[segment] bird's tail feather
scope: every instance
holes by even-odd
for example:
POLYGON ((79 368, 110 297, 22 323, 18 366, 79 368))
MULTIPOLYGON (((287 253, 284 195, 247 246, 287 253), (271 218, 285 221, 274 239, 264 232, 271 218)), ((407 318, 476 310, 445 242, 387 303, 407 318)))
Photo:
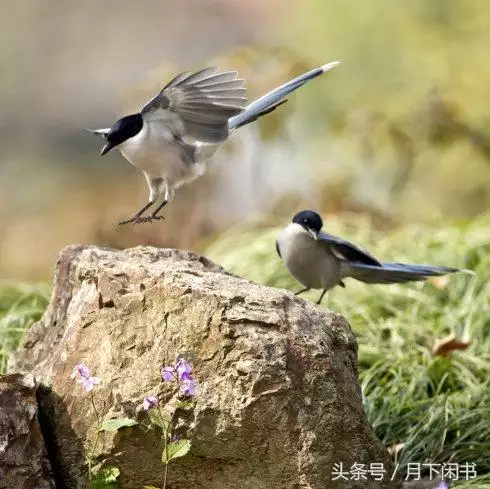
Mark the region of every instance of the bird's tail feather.
POLYGON ((474 273, 472 271, 449 267, 425 265, 414 265, 399 263, 383 263, 381 267, 372 265, 368 265, 360 263, 351 262, 349 265, 350 272, 350 276, 360 281, 367 283, 377 283, 381 284, 400 283, 415 281, 421 281, 434 276, 439 276, 451 273, 459 272, 474 273))
POLYGON ((269 92, 247 106, 244 111, 229 119, 229 131, 230 131, 247 124, 257 119, 257 118, 270 112, 286 101, 285 97, 290 93, 297 89, 309 81, 321 75, 338 65, 341 62, 335 61, 305 73, 269 92))

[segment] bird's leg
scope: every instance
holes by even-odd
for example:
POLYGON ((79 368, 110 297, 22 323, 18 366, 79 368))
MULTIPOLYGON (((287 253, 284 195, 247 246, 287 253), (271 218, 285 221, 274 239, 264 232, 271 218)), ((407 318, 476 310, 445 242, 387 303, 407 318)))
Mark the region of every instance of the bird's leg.
POLYGON ((163 216, 159 216, 158 214, 160 211, 160 210, 164 208, 167 203, 168 205, 168 200, 164 200, 152 213, 149 217, 150 220, 156 219, 154 220, 163 219, 165 218, 163 216))
POLYGON ((165 186, 165 197, 162 203, 152 212, 150 216, 143 218, 143 222, 150 222, 153 220, 162 220, 165 218, 157 214, 173 199, 175 192, 174 187, 170 181, 161 179, 159 182, 159 190, 162 194, 162 187, 165 186))
POLYGON ((320 304, 321 303, 324 296, 327 291, 327 289, 324 289, 319 299, 316 303, 316 304, 320 304))
POLYGON ((154 203, 155 202, 150 200, 148 204, 147 204, 139 211, 133 216, 130 218, 126 220, 119 222, 119 225, 124 225, 130 223, 134 223, 145 222, 143 217, 141 217, 144 212, 154 204, 154 203))
POLYGON ((309 286, 308 288, 307 286, 306 288, 302 289, 294 294, 294 295, 298 295, 302 293, 310 290, 309 286))
POLYGON ((137 223, 149 223, 156 220, 164 220, 164 216, 159 216, 158 213, 168 202, 169 201, 165 200, 148 216, 144 217, 140 217, 135 221, 132 222, 137 223))
POLYGON ((130 219, 118 223, 121 225, 129 223, 134 223, 134 224, 150 222, 164 219, 163 217, 156 214, 168 203, 167 195, 165 195, 165 200, 159 205, 155 211, 148 216, 144 217, 142 215, 146 210, 150 208, 153 204, 159 200, 161 195, 162 195, 165 184, 165 180, 162 178, 155 178, 144 172, 145 177, 146 177, 150 193, 149 203, 146 205, 130 219))
POLYGON ((156 194, 160 195, 163 193, 163 189, 165 186, 165 197, 163 201, 149 216, 145 217, 139 217, 136 223, 151 222, 155 220, 164 220, 163 216, 157 214, 173 199, 175 191, 173 186, 171 182, 167 180, 161 179, 152 179, 148 181, 151 190, 150 195, 151 200, 156 201, 158 198, 153 198, 156 194))

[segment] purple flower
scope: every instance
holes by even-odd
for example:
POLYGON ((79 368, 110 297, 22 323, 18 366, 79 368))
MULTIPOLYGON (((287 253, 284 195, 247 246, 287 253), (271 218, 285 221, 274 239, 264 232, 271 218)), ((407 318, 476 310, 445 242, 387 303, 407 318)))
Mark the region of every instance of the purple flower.
POLYGON ((87 392, 92 391, 94 387, 100 383, 100 379, 98 377, 94 377, 90 376, 90 372, 87 366, 85 366, 82 361, 80 364, 76 365, 71 375, 71 379, 76 379, 78 375, 78 382, 82 383, 83 389, 87 392))
POLYGON ((184 381, 189 381, 193 380, 191 375, 192 369, 191 364, 187 363, 185 359, 182 358, 177 361, 176 366, 176 370, 178 374, 179 380, 184 381))
POLYGON ((196 392, 197 382, 193 379, 189 380, 186 380, 180 383, 180 393, 185 396, 196 396, 196 392))
POLYGON ((97 377, 89 377, 82 380, 83 389, 87 392, 88 392, 92 391, 94 387, 100 383, 100 379, 97 377))
POLYGON ((76 365, 72 372, 71 377, 73 379, 74 379, 78 376, 77 375, 84 379, 88 378, 90 375, 88 367, 87 367, 81 362, 80 364, 76 365))
POLYGON ((178 434, 176 434, 172 436, 171 441, 174 442, 178 442, 181 438, 182 437, 178 434))
POLYGON ((161 367, 161 375, 164 381, 177 381, 179 385, 180 394, 186 396, 195 396, 197 383, 193 376, 191 375, 192 367, 184 358, 179 358, 174 366, 169 366, 161 367))
POLYGON ((444 481, 442 481, 433 488, 434 489, 448 489, 449 487, 447 483, 444 481))
POLYGON ((143 408, 146 412, 147 411, 157 406, 158 405, 158 401, 157 397, 153 396, 146 396, 144 399, 143 404, 143 408))
POLYGON ((170 367, 166 366, 168 367, 162 367, 161 370, 161 375, 163 380, 166 381, 171 381, 175 380, 175 369, 174 367, 170 367))

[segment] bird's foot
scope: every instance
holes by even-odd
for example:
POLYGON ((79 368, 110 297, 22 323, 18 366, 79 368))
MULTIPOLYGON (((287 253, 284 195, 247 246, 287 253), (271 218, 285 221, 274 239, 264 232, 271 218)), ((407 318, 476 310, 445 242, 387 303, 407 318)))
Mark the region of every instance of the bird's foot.
POLYGON ((164 216, 158 215, 157 213, 158 211, 155 212, 150 215, 151 216, 146 217, 144 222, 150 222, 154 221, 163 220, 165 219, 164 216))
POLYGON ((131 224, 149 223, 153 221, 162 220, 164 220, 164 217, 162 216, 152 214, 152 215, 144 217, 136 215, 129 219, 119 222, 119 225, 123 225, 133 223, 131 224))

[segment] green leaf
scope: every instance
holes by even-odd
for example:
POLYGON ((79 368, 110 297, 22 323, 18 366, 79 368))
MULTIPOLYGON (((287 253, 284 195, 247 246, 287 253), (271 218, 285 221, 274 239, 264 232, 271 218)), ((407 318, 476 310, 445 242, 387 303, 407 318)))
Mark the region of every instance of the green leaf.
POLYGON ((138 424, 138 422, 132 419, 128 418, 121 418, 115 419, 105 420, 102 425, 99 431, 115 432, 124 427, 129 427, 138 424))
POLYGON ((192 409, 194 407, 194 403, 185 401, 180 401, 180 400, 175 403, 176 410, 177 409, 189 410, 192 409))
POLYGON ((94 473, 92 477, 89 489, 119 489, 119 485, 118 480, 120 474, 120 470, 116 467, 106 467, 94 473))
POLYGON ((142 489, 161 489, 154 486, 144 486, 144 488, 142 489))
POLYGON ((152 409, 148 411, 148 413, 151 423, 155 425, 160 427, 166 433, 168 429, 170 424, 168 420, 164 419, 162 413, 157 409, 152 409))
POLYGON ((162 461, 165 465, 171 460, 185 456, 189 451, 191 447, 191 440, 183 439, 169 444, 168 443, 166 450, 163 451, 162 456, 162 461))

